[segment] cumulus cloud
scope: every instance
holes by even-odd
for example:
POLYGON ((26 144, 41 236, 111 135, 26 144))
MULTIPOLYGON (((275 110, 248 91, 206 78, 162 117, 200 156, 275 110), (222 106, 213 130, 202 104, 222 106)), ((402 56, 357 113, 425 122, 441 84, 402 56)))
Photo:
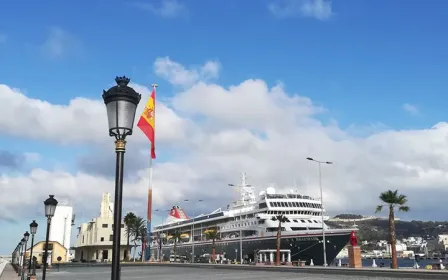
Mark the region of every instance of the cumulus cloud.
MULTIPOLYGON (((0 103, 10 105, 5 107, 0 115, 0 131, 4 131, 13 136, 45 141, 64 145, 79 144, 99 144, 108 143, 109 138, 107 131, 107 118, 105 106, 102 100, 79 97, 71 100, 66 104, 52 104, 43 100, 30 98, 20 91, 0 83, 0 103)), ((164 104, 157 104, 158 116, 157 121, 158 133, 157 138, 163 142, 175 141, 183 137, 187 128, 187 124, 164 104)), ((146 100, 149 95, 149 89, 138 85, 133 85, 136 90, 142 94, 142 100, 146 100)), ((147 141, 143 135, 137 134, 131 140, 142 143, 147 141)), ((141 114, 146 103, 141 101, 136 114, 141 114)))
MULTIPOLYGON (((250 182, 259 191, 273 184, 279 191, 289 191, 295 181, 299 193, 319 197, 317 166, 304 158, 310 157, 335 163, 322 168, 325 204, 330 213, 347 212, 373 214, 380 192, 389 189, 397 189, 408 195, 413 217, 434 219, 443 218, 442 209, 448 181, 448 123, 442 122, 426 129, 396 130, 382 126, 363 136, 356 136, 350 131, 343 130, 334 122, 322 124, 320 113, 326 110, 313 104, 311 98, 286 91, 283 85, 269 85, 261 80, 248 80, 229 86, 223 86, 208 80, 206 75, 199 74, 206 64, 191 69, 166 58, 158 58, 154 64, 155 72, 176 86, 183 85, 171 99, 157 104, 156 129, 158 156, 154 168, 154 208, 165 209, 186 199, 204 198, 204 205, 185 205, 190 213, 224 207, 237 197, 237 193, 227 186, 228 182, 237 184, 240 172, 248 172, 250 182), (175 66, 176 71, 158 71, 161 60, 175 66), (430 206, 421 199, 429 192, 437 193, 430 206)), ((19 90, 0 85, 0 101, 8 105, 0 116, 0 131, 4 134, 61 144, 85 143, 94 148, 91 156, 77 159, 79 170, 73 173, 62 170, 33 169, 27 174, 3 176, 2 190, 5 195, 0 196, 0 212, 4 216, 20 213, 39 207, 44 196, 36 201, 36 193, 43 194, 53 193, 58 197, 67 197, 75 201, 77 208, 95 216, 102 191, 113 192, 114 184, 112 176, 114 163, 113 152, 100 147, 112 146, 111 139, 107 137, 104 104, 99 100, 77 98, 64 105, 52 104, 42 100, 28 98, 19 90), (37 121, 31 128, 29 120, 15 125, 9 124, 22 121, 23 117, 37 121), (21 193, 19 208, 16 193, 21 193)), ((137 130, 128 142, 129 150, 125 159, 125 171, 128 175, 124 186, 125 208, 144 208, 149 180, 147 139, 137 130)), ((149 89, 135 84, 134 88, 148 97, 149 89)))
POLYGON ((215 61, 207 61, 204 65, 197 67, 193 67, 188 69, 179 63, 173 61, 168 57, 161 58, 157 58, 154 64, 154 72, 159 76, 168 80, 171 84, 181 86, 187 87, 192 85, 199 81, 203 80, 207 80, 217 78, 219 74, 220 66, 219 62, 215 61))
POLYGON ((314 18, 320 20, 326 20, 332 17, 334 14, 332 10, 332 4, 331 0, 280 0, 267 5, 270 12, 276 16, 282 18, 286 18, 298 16, 309 17, 314 18))

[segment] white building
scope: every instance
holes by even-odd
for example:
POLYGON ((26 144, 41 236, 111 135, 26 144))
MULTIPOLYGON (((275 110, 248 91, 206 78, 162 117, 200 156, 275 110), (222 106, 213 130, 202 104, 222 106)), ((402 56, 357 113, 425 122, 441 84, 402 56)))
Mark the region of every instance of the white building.
POLYGON ((446 251, 447 248, 448 250, 448 234, 440 234, 442 235, 438 235, 438 239, 439 243, 443 244, 446 251))
MULTIPOLYGON (((75 250, 75 261, 84 261, 88 262, 93 261, 103 262, 112 260, 113 222, 113 204, 109 193, 103 193, 100 209, 101 209, 100 216, 86 223, 81 224, 78 228, 78 232, 75 250)), ((127 238, 123 221, 121 227, 121 241, 120 260, 124 259, 125 255, 128 255, 127 238)))
MULTIPOLYGON (((50 241, 56 241, 63 245, 69 253, 70 245, 73 213, 73 207, 69 206, 67 202, 60 202, 56 208, 55 213, 51 221, 50 233, 49 238, 50 241)), ((65 255, 65 261, 69 261, 69 254, 65 255)))

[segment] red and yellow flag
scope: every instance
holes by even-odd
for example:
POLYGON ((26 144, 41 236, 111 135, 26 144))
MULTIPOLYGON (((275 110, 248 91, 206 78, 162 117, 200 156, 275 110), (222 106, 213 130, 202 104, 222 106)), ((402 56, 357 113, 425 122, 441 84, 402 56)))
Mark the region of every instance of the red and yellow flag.
POLYGON ((151 144, 151 158, 154 159, 156 158, 155 149, 155 88, 153 88, 153 90, 149 99, 139 120, 137 125, 148 138, 150 140, 151 144))

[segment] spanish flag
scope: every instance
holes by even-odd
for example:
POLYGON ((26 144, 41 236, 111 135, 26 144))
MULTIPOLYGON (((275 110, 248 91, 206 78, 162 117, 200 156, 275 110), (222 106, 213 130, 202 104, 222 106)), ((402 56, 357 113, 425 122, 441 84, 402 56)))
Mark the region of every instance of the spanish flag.
POLYGON ((154 159, 156 158, 155 149, 155 97, 156 93, 155 92, 155 88, 153 88, 153 90, 149 99, 139 120, 137 125, 148 138, 150 140, 151 144, 151 158, 154 159))

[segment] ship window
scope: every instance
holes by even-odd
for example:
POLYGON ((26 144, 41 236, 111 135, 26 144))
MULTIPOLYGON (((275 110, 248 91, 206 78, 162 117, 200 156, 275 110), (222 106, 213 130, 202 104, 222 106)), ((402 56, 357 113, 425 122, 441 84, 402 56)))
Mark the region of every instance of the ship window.
POLYGON ((291 202, 287 202, 288 206, 288 207, 292 207, 292 206, 291 202))
POLYGON ((300 203, 300 207, 304 207, 304 203, 300 202, 299 205, 300 203))
POLYGON ((314 223, 318 223, 315 219, 314 222, 314 223))
POLYGON ((293 221, 297 223, 298 221, 294 219, 293 221))
POLYGON ((306 223, 305 220, 301 220, 302 223, 306 223))

